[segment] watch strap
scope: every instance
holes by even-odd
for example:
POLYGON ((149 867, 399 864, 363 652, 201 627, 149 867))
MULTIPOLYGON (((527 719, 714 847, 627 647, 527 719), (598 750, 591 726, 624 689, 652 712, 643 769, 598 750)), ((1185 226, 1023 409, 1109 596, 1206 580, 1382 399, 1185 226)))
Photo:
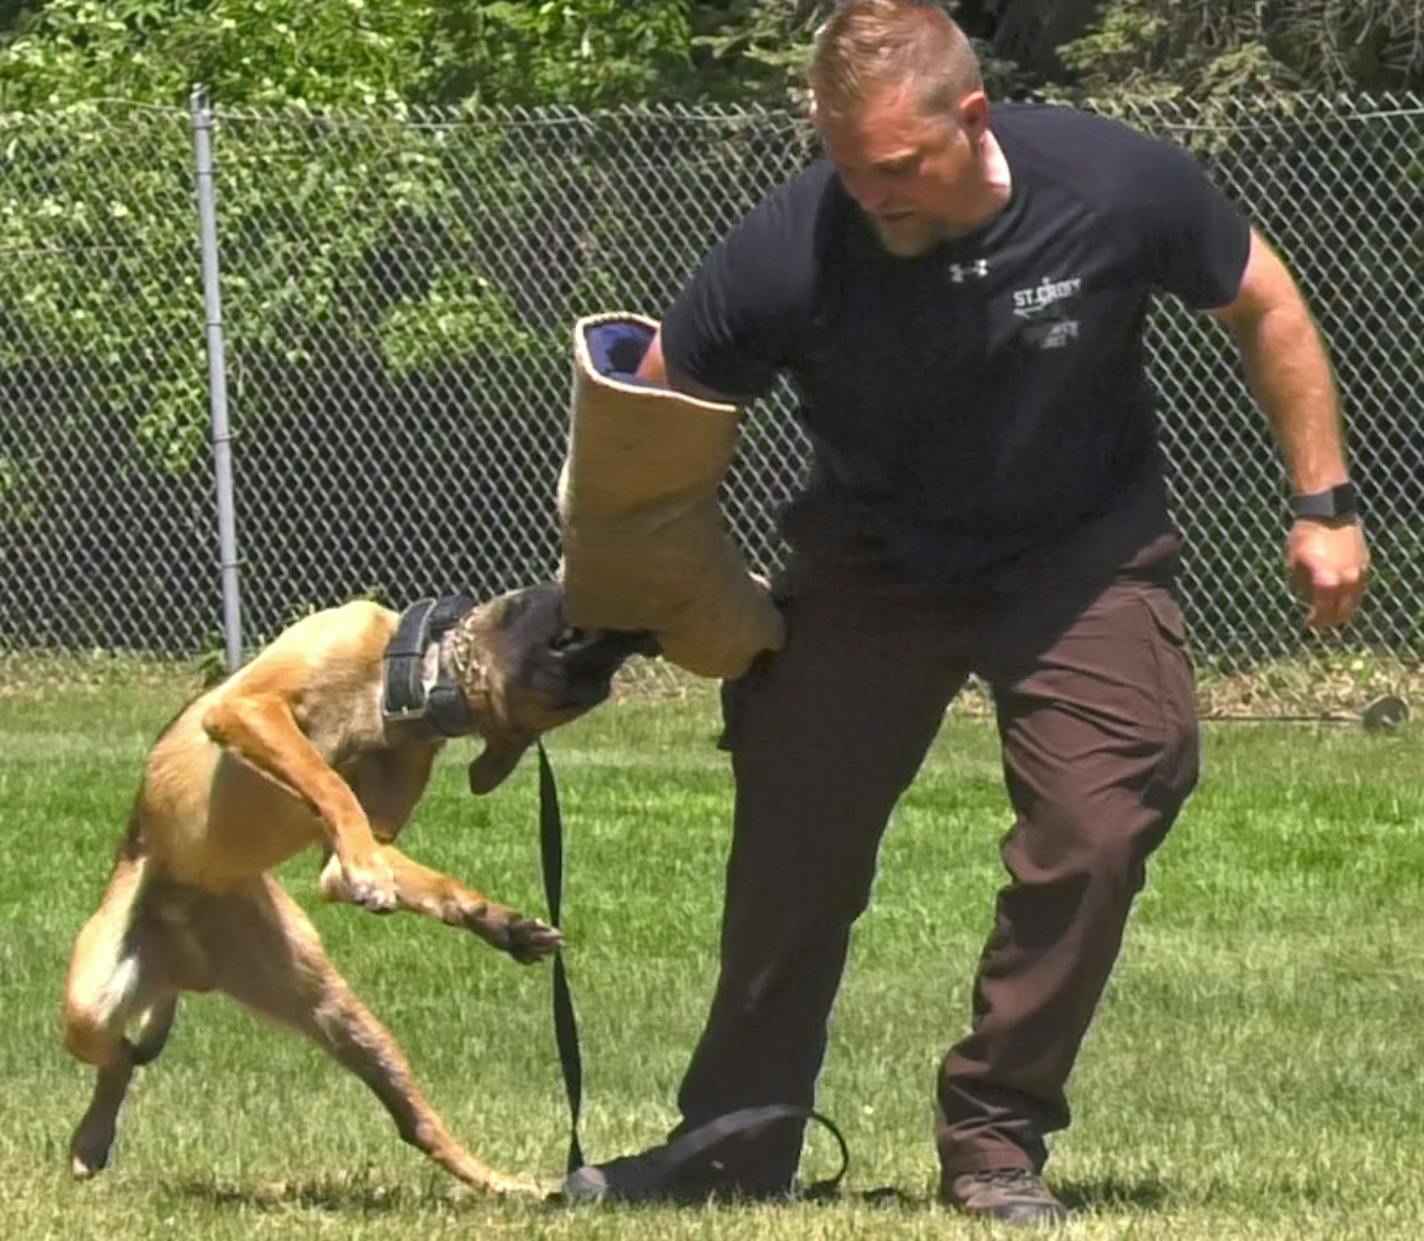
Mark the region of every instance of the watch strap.
POLYGON ((1358 513, 1357 495, 1353 484, 1348 481, 1318 492, 1291 495, 1289 502, 1290 509, 1294 517, 1318 519, 1339 518, 1353 516, 1358 513))

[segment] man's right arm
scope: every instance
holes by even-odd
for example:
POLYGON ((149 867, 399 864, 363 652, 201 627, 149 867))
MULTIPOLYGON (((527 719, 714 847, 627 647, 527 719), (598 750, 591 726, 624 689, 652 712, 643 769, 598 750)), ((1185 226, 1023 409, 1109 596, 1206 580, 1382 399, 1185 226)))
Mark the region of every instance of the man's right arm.
POLYGON ((709 401, 734 405, 733 400, 696 382, 680 372, 670 373, 662 351, 661 334, 658 329, 640 363, 636 374, 638 379, 709 401))
POLYGON ((712 248, 662 315, 657 332, 638 369, 638 378, 701 400, 741 406, 773 389, 777 373, 791 361, 816 285, 815 221, 824 195, 827 172, 816 178, 795 177, 742 218, 726 239, 712 248))

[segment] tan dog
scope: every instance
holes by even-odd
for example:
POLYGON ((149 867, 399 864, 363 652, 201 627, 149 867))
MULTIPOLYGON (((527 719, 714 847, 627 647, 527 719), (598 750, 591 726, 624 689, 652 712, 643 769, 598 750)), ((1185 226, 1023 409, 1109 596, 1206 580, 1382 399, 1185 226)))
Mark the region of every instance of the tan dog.
MULTIPOLYGON (((559 946, 560 933, 406 857, 391 844, 421 798, 444 736, 423 717, 388 719, 387 655, 396 649, 397 614, 372 603, 354 602, 309 616, 290 627, 234 675, 187 706, 159 737, 148 758, 129 826, 102 901, 74 944, 62 1013, 66 1044, 74 1056, 99 1068, 93 1098, 70 1143, 75 1175, 92 1176, 108 1163, 119 1110, 134 1068, 152 1060, 163 1048, 181 991, 221 990, 261 1014, 305 1034, 373 1089, 392 1116, 402 1137, 470 1186, 493 1192, 534 1188, 485 1166, 453 1137, 419 1092, 395 1040, 359 1001, 325 954, 313 925, 268 871, 314 843, 329 851, 319 884, 326 900, 353 902, 375 912, 409 910, 473 932, 522 963, 536 960, 559 946)), ((546 585, 512 593, 467 613, 440 636, 417 635, 415 659, 404 662, 419 696, 429 684, 451 689, 457 716, 486 743, 469 770, 473 791, 484 792, 504 778, 540 733, 580 715, 608 695, 611 676, 630 652, 647 647, 639 635, 564 629, 559 586, 546 585)))

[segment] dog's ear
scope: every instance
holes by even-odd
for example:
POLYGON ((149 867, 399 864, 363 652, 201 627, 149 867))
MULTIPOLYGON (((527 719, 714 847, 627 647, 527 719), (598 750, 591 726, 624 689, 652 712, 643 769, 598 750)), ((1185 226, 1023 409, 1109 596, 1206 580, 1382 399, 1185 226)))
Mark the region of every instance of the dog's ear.
POLYGON ((470 764, 468 770, 468 781, 472 794, 480 795, 490 792, 505 780, 514 770, 523 754, 533 742, 533 736, 515 735, 487 741, 482 751, 470 764))

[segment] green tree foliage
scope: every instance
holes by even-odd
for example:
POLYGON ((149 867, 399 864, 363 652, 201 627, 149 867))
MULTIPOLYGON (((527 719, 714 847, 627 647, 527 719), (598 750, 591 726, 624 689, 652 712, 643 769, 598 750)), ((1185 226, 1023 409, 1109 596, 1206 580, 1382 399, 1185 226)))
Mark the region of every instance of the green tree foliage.
MULTIPOLYGON (((1302 90, 1379 90, 1424 88, 1424 9, 1414 0, 943 0, 978 47, 991 90, 998 95, 1034 88, 1090 94, 1096 97, 1276 95, 1302 90)), ((796 99, 813 29, 834 8, 834 0, 714 0, 693 5, 697 52, 695 89, 713 96, 776 103, 796 99)))
MULTIPOLYGON (((691 5, 695 75, 684 87, 702 99, 800 109, 805 105, 804 74, 815 30, 835 8, 835 0, 702 0, 691 5)), ((1015 43, 1007 54, 998 45, 996 34, 1014 12, 1043 8, 1040 0, 1029 0, 1028 10, 1015 0, 945 0, 944 7, 956 17, 978 49, 987 85, 997 95, 1019 90, 1029 78, 1013 53, 1024 50, 1015 43)))
POLYGON ((1078 91, 1100 97, 1133 96, 1206 98, 1247 95, 1282 96, 1300 90, 1395 90, 1424 88, 1424 10, 1413 0, 1105 0, 1089 27, 1058 49, 1078 91))
MULTIPOLYGON (((504 228, 522 229, 548 185, 506 157, 504 134, 448 111, 441 125, 415 124, 420 106, 567 105, 587 108, 639 98, 687 70, 691 33, 683 0, 520 0, 52 0, 0 12, 10 29, 0 48, 0 137, 7 174, 0 184, 5 261, 0 281, 0 362, 17 375, 38 361, 76 377, 84 391, 75 408, 25 412, 55 423, 123 422, 138 467, 182 475, 206 454, 207 409, 190 133, 181 107, 195 82, 206 83, 219 109, 219 193, 229 371, 240 388, 248 374, 313 366, 373 341, 391 383, 476 356, 491 366, 529 349, 531 330, 513 309, 514 295, 483 272, 475 240, 497 195, 504 228), (347 126, 322 120, 328 109, 371 109, 347 126), (114 99, 159 106, 163 111, 114 111, 114 99), (398 279, 388 274, 395 251, 405 254, 398 279), (497 188, 477 202, 471 188, 497 188)), ((44 463, 29 449, 16 421, 11 448, 0 442, 0 510, 34 512, 44 463)), ((291 408, 267 408, 248 386, 234 405, 237 424, 294 416, 291 408)))
POLYGON ((206 82, 225 106, 290 106, 421 105, 463 102, 509 105, 558 104, 589 107, 633 99, 686 69, 691 35, 684 0, 378 0, 50 0, 21 11, 0 52, 0 101, 10 111, 57 107, 105 96, 152 103, 182 104, 193 81, 206 82))
POLYGON ((438 57, 438 89, 430 102, 471 102, 522 106, 555 105, 594 107, 641 101, 688 79, 691 32, 685 0, 564 0, 558 4, 549 0, 440 0, 436 7, 443 46, 438 57))
POLYGON ((800 104, 802 74, 808 59, 813 29, 824 16, 826 5, 799 0, 716 0, 692 5, 697 72, 695 91, 712 100, 742 103, 757 103, 773 107, 800 104))

